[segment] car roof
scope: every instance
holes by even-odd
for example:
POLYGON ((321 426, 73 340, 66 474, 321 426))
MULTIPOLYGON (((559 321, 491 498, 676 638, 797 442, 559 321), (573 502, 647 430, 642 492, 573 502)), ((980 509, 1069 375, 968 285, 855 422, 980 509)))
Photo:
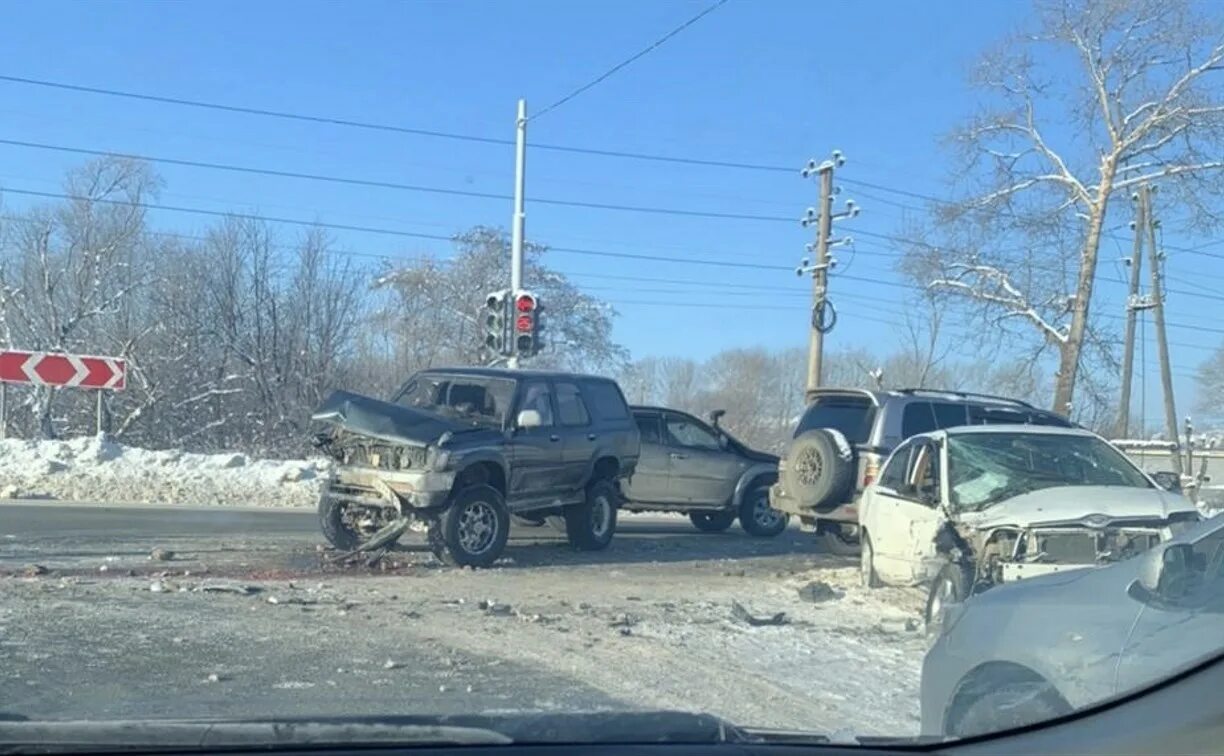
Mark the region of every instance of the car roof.
POLYGON ((1008 397, 953 390, 917 388, 875 389, 844 387, 829 387, 816 389, 816 396, 862 396, 870 398, 878 405, 892 398, 906 398, 933 401, 941 400, 983 406, 1019 409, 1045 414, 1054 414, 1048 410, 1044 410, 1023 400, 1008 397))
POLYGON ((630 404, 630 410, 634 412, 657 412, 662 413, 667 412, 685 415, 692 417, 697 417, 692 413, 674 408, 652 405, 644 405, 630 404))
POLYGON ((613 382, 611 378, 601 376, 563 371, 485 367, 438 367, 421 370, 423 374, 465 375, 492 378, 500 378, 513 380, 528 378, 561 378, 604 381, 613 382))
POLYGON ((969 435, 996 434, 1058 435, 1100 438, 1097 434, 1084 428, 1025 424, 985 424, 983 425, 971 425, 957 426, 920 435, 933 436, 943 433, 950 436, 969 435))

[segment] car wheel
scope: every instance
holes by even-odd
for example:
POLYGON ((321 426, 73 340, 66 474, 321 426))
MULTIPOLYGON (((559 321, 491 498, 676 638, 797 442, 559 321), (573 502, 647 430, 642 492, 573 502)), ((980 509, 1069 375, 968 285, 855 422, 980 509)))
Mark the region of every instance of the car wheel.
POLYGON ((785 464, 781 469, 782 485, 786 492, 797 500, 801 508, 824 512, 830 511, 850 499, 852 495, 856 470, 852 449, 841 434, 829 429, 813 429, 805 432, 794 439, 787 449, 785 464))
POLYGON ((359 505, 350 502, 338 501, 326 497, 321 499, 318 508, 318 514, 323 535, 332 546, 342 551, 354 551, 379 530, 380 522, 375 516, 377 509, 359 505))
POLYGON ((873 545, 868 534, 864 532, 861 537, 860 558, 861 585, 866 588, 877 588, 883 586, 874 568, 874 554, 873 545))
POLYGON ((955 737, 966 737, 1003 731, 1053 719, 1069 712, 1070 708, 1049 683, 1042 681, 1006 683, 984 694, 969 704, 950 726, 947 735, 955 737))
POLYGON ((442 515, 428 526, 428 542, 435 556, 445 563, 454 566, 486 567, 492 564, 501 556, 508 538, 510 518, 501 493, 490 486, 476 485, 462 490, 442 515))
POLYGON ((786 529, 789 519, 789 515, 774 509, 770 506, 768 484, 759 484, 746 491, 739 507, 738 514, 741 526, 750 535, 760 537, 775 537, 786 529))
POLYGON ((584 503, 564 507, 565 530, 569 543, 576 549, 586 551, 602 550, 611 543, 616 528, 618 492, 614 483, 607 480, 598 480, 588 486, 584 503))
POLYGON ((726 531, 735 520, 737 515, 735 511, 717 511, 715 512, 689 512, 689 519, 699 531, 711 533, 726 531))
POLYGON ((853 524, 827 521, 822 521, 818 526, 819 536, 823 548, 826 552, 840 556, 853 556, 860 553, 860 546, 859 527, 853 524))
POLYGON ((931 584, 925 608, 924 619, 929 633, 937 631, 943 609, 949 604, 963 602, 968 596, 972 587, 973 577, 966 568, 959 564, 947 563, 941 569, 931 584))

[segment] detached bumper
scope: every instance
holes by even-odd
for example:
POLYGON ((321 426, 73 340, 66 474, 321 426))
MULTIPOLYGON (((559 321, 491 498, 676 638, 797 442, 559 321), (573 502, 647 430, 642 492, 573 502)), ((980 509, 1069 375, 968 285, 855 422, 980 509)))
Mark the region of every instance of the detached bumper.
POLYGON ((333 473, 323 493, 325 499, 354 503, 370 506, 395 508, 402 511, 405 507, 420 510, 438 508, 445 504, 453 487, 455 472, 409 471, 394 471, 360 467, 338 467, 333 473))

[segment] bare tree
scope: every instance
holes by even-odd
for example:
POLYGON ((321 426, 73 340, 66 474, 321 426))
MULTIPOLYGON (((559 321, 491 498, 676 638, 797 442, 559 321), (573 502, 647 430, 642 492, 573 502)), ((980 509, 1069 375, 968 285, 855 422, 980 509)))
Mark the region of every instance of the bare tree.
POLYGON ((1197 14, 1190 0, 1057 0, 1039 3, 1040 22, 1035 32, 1013 37, 981 62, 975 82, 985 89, 984 110, 952 137, 963 161, 961 179, 969 189, 963 201, 938 206, 938 244, 921 244, 910 266, 932 289, 980 305, 996 327, 1018 322, 1059 355, 1053 408, 1069 413, 1086 346, 1092 341, 1091 305, 1100 247, 1110 207, 1118 208, 1142 183, 1157 184, 1195 213, 1196 222, 1211 223, 1218 219, 1206 203, 1224 187, 1224 93, 1216 75, 1224 61, 1224 30, 1218 17, 1197 14), (1078 75, 1070 80, 1056 67, 1070 63, 1078 75))

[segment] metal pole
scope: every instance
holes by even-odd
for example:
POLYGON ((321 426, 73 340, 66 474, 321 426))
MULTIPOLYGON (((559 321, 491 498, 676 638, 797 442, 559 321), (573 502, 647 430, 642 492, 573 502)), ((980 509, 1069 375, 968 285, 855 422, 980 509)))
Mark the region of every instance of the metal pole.
MULTIPOLYGON (((522 288, 524 228, 525 222, 525 197, 526 141, 527 113, 525 99, 519 99, 518 104, 516 127, 515 178, 514 197, 514 209, 512 222, 511 273, 511 296, 522 288)), ((510 368, 518 368, 518 357, 512 346, 508 364, 510 368)))
POLYGON ((1182 459, 1177 443, 1179 438, 1173 391, 1171 370, 1163 308, 1164 300, 1159 254, 1156 247, 1155 227, 1156 223, 1151 202, 1152 187, 1144 185, 1143 190, 1145 216, 1153 302, 1153 309, 1159 354, 1166 420, 1166 429, 1170 439, 1176 445, 1171 452, 1171 459, 1175 470, 1179 475, 1183 472, 1182 459))
POLYGON ((103 390, 96 390, 96 434, 101 435, 103 431, 103 390))
POLYGON ((7 383, 0 382, 0 439, 7 438, 7 383))
POLYGON ((819 169, 820 183, 819 215, 817 235, 815 268, 813 272, 812 301, 813 299, 812 320, 809 324, 809 348, 807 378, 807 397, 810 401, 812 393, 821 385, 822 379, 823 341, 824 331, 817 327, 817 318, 822 313, 827 293, 829 257, 828 253, 832 219, 833 172, 834 166, 833 162, 827 162, 819 169))
POLYGON ((1139 296, 1145 217, 1145 203, 1136 195, 1136 217, 1134 223, 1134 237, 1130 268, 1129 296, 1126 305, 1126 323, 1124 341, 1124 351, 1120 398, 1120 409, 1115 431, 1115 438, 1124 439, 1129 435, 1129 418, 1135 345, 1135 332, 1139 306, 1139 296))

